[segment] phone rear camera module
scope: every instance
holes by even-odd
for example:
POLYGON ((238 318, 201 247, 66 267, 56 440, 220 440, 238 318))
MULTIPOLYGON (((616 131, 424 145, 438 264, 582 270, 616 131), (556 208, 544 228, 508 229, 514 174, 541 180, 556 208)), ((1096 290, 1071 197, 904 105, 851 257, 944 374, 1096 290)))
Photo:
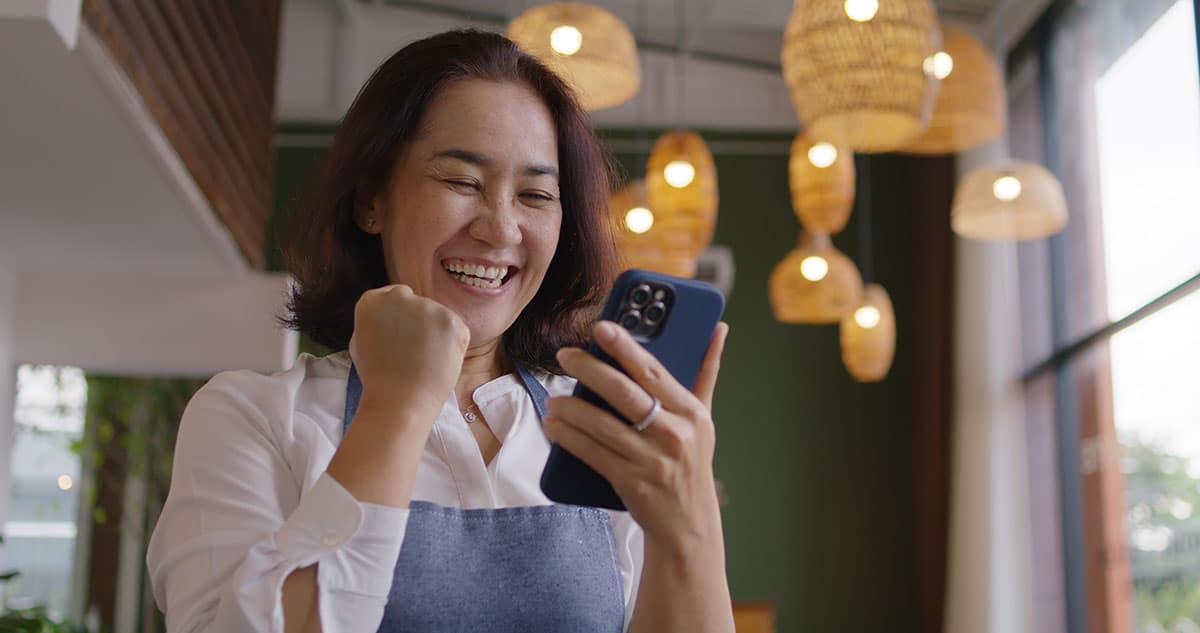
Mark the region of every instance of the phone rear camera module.
POLYGON ((664 304, 660 302, 656 302, 648 307, 645 312, 645 318, 647 323, 652 324, 660 322, 665 316, 666 312, 666 308, 664 304))
POLYGON ((632 307, 640 309, 645 306, 651 301, 652 295, 652 290, 648 285, 642 284, 632 289, 629 294, 629 302, 632 307))
POLYGON ((620 319, 620 325, 624 328, 631 331, 637 328, 641 322, 641 313, 637 310, 630 310, 622 315, 620 319))

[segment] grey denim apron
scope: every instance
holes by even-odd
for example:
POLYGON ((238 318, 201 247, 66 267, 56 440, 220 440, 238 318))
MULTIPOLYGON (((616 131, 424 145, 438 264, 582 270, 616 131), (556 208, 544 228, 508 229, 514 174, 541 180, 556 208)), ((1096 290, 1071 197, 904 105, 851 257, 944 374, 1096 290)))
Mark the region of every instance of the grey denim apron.
MULTIPOLYGON (((379 629, 380 633, 431 633, 473 631, 620 633, 624 625, 624 598, 611 522, 606 511, 587 507, 555 505, 466 510, 413 500, 383 619, 379 629)), ((343 432, 348 428, 361 399, 362 384, 352 364, 347 385, 343 432)), ((528 370, 518 367, 518 374, 540 417, 544 417, 547 391, 528 370)))

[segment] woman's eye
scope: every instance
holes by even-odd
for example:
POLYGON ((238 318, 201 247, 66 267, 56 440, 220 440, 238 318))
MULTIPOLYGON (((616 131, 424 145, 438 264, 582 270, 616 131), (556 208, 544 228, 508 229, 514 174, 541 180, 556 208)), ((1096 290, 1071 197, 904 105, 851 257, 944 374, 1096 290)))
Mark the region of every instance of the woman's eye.
POLYGON ((479 191, 480 187, 478 183, 474 181, 464 180, 446 179, 444 182, 454 188, 459 189, 466 189, 474 191, 479 191))
POLYGON ((541 202, 551 202, 555 199, 550 195, 543 192, 534 191, 532 192, 528 192, 521 194, 523 197, 535 200, 541 202))

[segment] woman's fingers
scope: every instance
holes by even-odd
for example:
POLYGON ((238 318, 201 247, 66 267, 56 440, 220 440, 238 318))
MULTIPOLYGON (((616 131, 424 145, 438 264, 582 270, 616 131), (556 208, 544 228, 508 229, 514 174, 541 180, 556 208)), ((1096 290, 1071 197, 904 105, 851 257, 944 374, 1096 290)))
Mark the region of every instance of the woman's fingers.
POLYGON ((543 420, 543 427, 548 437, 604 477, 616 487, 625 476, 632 472, 632 464, 621 455, 599 442, 570 422, 551 414, 543 420))
POLYGON ((552 398, 547 401, 548 410, 551 415, 587 435, 599 444, 632 462, 637 462, 653 455, 653 451, 646 439, 625 423, 609 413, 577 397, 570 396, 552 398))
POLYGON ((643 388, 620 371, 583 350, 576 348, 562 348, 557 356, 559 362, 565 370, 611 406, 621 415, 633 423, 639 422, 653 407, 653 397, 643 388))
MULTIPOLYGON (((601 349, 618 362, 631 379, 652 396, 658 398, 668 410, 684 413, 695 407, 696 397, 679 383, 661 363, 623 328, 610 321, 601 321, 594 327, 594 336, 601 349)), ((645 414, 645 410, 631 418, 635 421, 645 414)))
POLYGON ((703 402, 706 408, 711 412, 714 393, 726 340, 729 330, 729 324, 722 322, 717 325, 695 384, 694 394, 703 402))

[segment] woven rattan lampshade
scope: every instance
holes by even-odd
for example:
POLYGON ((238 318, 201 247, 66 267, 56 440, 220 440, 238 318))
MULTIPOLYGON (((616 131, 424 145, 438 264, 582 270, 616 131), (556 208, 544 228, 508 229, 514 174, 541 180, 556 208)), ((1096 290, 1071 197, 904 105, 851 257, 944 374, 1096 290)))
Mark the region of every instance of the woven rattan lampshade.
POLYGON ((1000 135, 1005 129, 1007 116, 1005 87, 999 67, 988 50, 968 33, 954 26, 943 25, 943 50, 952 62, 949 73, 942 80, 928 128, 911 144, 904 148, 904 152, 922 154, 942 154, 959 152, 977 146, 1000 135))
POLYGON ((834 235, 842 231, 850 216, 855 194, 855 171, 852 151, 847 147, 817 141, 807 133, 800 133, 793 141, 789 161, 789 181, 794 211, 806 229, 834 235))
POLYGON ((688 254, 693 261, 697 260, 711 242, 717 214, 718 202, 716 169, 712 157, 701 135, 691 131, 672 131, 664 134, 657 139, 647 161, 646 174, 646 193, 649 206, 654 215, 657 243, 676 252, 688 254), (690 178, 680 179, 677 174, 681 170, 690 178))
POLYGON ((928 0, 885 0, 877 3, 877 10, 865 21, 857 21, 848 16, 849 3, 842 0, 796 0, 785 30, 781 56, 783 74, 799 118, 814 136, 842 143, 859 152, 881 152, 901 148, 917 136, 928 122, 937 88, 937 79, 925 71, 924 62, 941 47, 941 38, 934 10, 928 0))
POLYGON ((646 199, 646 188, 643 180, 634 180, 614 192, 610 199, 610 210, 622 268, 640 268, 686 278, 695 276, 698 256, 695 252, 694 239, 688 232, 688 226, 672 225, 680 216, 662 218, 651 210, 646 199))
POLYGON ((859 382, 877 382, 886 377, 894 357, 896 332, 894 311, 888 294, 882 286, 872 283, 864 288, 863 299, 860 306, 842 318, 840 326, 840 339, 843 361, 849 373, 859 382))
POLYGON ((575 89, 585 110, 596 110, 616 106, 630 99, 638 92, 641 76, 635 40, 629 28, 617 17, 605 9, 587 4, 562 2, 536 6, 519 15, 508 25, 507 36, 527 52, 537 57, 570 83, 575 89))
POLYGON ((982 240, 1023 240, 1049 236, 1061 230, 1067 224, 1068 212, 1062 187, 1054 175, 1041 165, 1023 161, 1009 161, 998 165, 981 168, 969 173, 959 184, 954 197, 951 222, 954 232, 963 237, 982 240))
POLYGON ((769 280, 770 301, 776 318, 784 323, 835 323, 858 306, 862 298, 863 287, 859 271, 851 260, 833 246, 828 235, 815 232, 806 232, 801 235, 799 243, 775 268, 769 280))

